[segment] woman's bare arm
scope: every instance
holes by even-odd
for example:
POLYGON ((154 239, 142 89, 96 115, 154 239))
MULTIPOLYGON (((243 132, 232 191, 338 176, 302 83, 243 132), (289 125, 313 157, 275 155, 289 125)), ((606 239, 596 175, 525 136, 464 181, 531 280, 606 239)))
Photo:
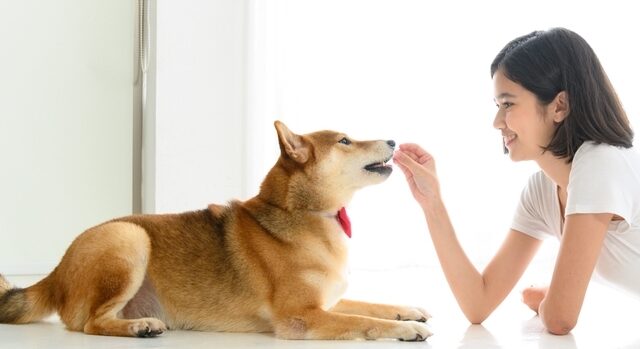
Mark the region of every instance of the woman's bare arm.
POLYGON ((559 251, 552 279, 548 291, 539 308, 539 313, 545 326, 552 334, 567 334, 576 324, 590 279, 596 264, 607 231, 607 227, 613 216, 612 214, 575 214, 567 216, 564 228, 559 251))
POLYGON ((508 294, 522 274, 542 242, 512 229, 500 249, 486 268, 483 273, 478 272, 466 255, 457 238, 440 195, 438 178, 436 174, 435 161, 432 156, 415 144, 403 144, 394 157, 395 163, 402 169, 414 197, 422 208, 426 218, 432 240, 446 278, 465 316, 473 323, 481 323, 508 294))
POLYGON ((541 241, 514 230, 510 231, 499 250, 482 273, 478 272, 466 255, 456 236, 447 216, 443 204, 438 207, 431 207, 425 208, 425 212, 431 237, 444 273, 451 289, 461 309, 469 321, 475 324, 483 322, 504 299, 513 288, 522 275, 540 246, 541 241))

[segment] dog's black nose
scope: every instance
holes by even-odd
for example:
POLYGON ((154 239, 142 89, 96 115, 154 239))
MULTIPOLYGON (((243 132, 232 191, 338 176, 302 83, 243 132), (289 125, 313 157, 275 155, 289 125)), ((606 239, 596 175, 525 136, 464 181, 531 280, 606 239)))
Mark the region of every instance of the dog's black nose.
POLYGON ((389 140, 386 142, 390 147, 395 148, 396 143, 394 142, 396 141, 390 140, 389 140))

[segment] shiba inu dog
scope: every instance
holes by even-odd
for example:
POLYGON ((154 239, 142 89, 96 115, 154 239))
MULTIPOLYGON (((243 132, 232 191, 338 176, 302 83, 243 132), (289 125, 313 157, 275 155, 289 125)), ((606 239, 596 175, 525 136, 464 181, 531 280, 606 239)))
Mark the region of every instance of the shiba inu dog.
POLYGON ((226 205, 211 205, 206 209, 178 214, 136 215, 115 219, 86 230, 74 240, 53 272, 35 285, 24 289, 12 288, 0 275, 0 323, 27 323, 39 320, 56 311, 68 329, 98 335, 152 337, 170 329, 190 329, 207 331, 274 332, 279 339, 367 339, 390 338, 412 341, 423 341, 432 334, 424 323, 430 316, 421 308, 376 304, 340 299, 346 288, 347 244, 351 231, 344 207, 357 189, 384 181, 393 170, 387 163, 391 158, 396 144, 391 140, 357 141, 340 132, 321 131, 303 135, 294 134, 281 122, 275 121, 281 153, 280 158, 264 179, 258 195, 244 202, 232 201, 226 205))

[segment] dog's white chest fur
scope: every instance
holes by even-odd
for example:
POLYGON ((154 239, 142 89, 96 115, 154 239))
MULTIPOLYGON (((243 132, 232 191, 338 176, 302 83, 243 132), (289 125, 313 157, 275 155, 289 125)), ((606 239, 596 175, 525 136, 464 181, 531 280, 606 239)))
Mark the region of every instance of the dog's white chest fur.
POLYGON ((324 301, 322 307, 323 310, 328 310, 335 306, 339 301, 347 290, 348 282, 348 271, 346 265, 332 280, 328 280, 327 284, 323 290, 324 292, 324 301))
POLYGON ((333 230, 330 243, 332 247, 328 250, 325 243, 316 245, 324 248, 315 248, 312 258, 325 266, 324 270, 311 269, 304 272, 302 276, 304 282, 320 292, 320 300, 322 309, 329 310, 339 302, 346 290, 348 285, 348 267, 347 259, 348 239, 340 226, 336 221, 329 224, 330 229, 333 230))
POLYGON ((321 306, 323 310, 328 310, 335 306, 342 297, 346 290, 348 285, 347 277, 348 273, 346 266, 341 271, 333 271, 330 273, 323 273, 316 271, 308 271, 303 275, 304 281, 321 292, 321 306))

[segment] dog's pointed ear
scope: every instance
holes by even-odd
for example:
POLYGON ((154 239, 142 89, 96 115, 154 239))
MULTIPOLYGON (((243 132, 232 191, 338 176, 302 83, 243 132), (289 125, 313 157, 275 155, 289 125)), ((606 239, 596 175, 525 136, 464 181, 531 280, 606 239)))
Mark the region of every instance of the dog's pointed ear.
POLYGON ((275 121, 274 124, 278 135, 281 152, 283 156, 286 156, 298 163, 302 164, 306 163, 309 158, 310 150, 309 144, 301 136, 294 133, 287 128, 285 124, 279 121, 275 121))

